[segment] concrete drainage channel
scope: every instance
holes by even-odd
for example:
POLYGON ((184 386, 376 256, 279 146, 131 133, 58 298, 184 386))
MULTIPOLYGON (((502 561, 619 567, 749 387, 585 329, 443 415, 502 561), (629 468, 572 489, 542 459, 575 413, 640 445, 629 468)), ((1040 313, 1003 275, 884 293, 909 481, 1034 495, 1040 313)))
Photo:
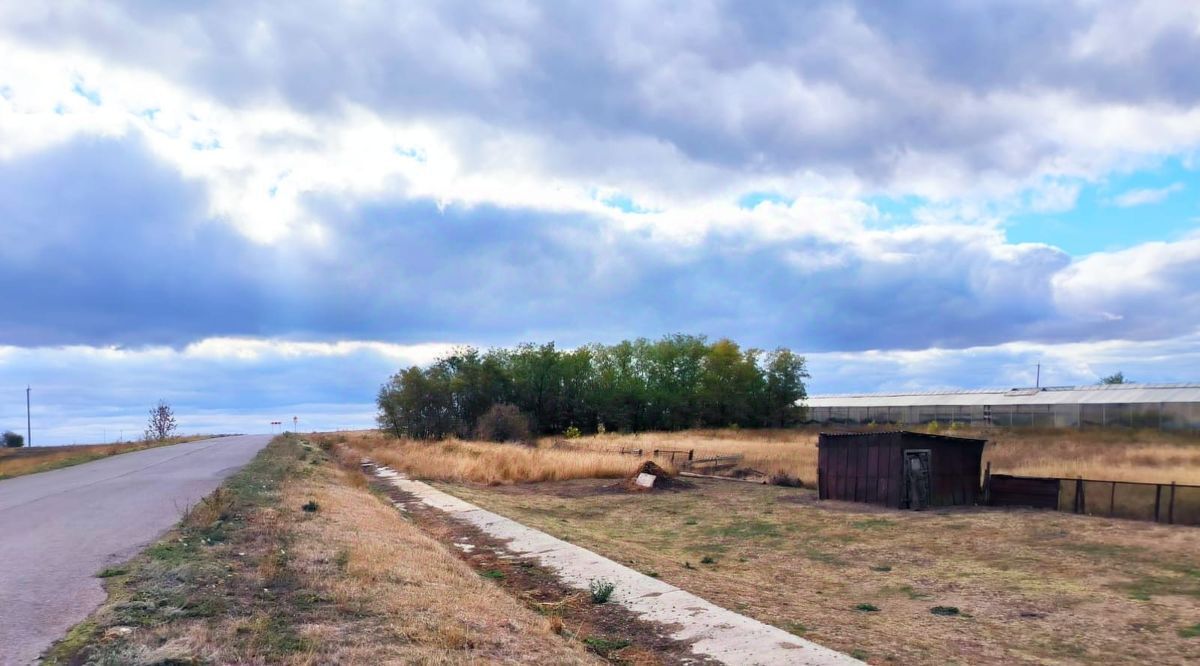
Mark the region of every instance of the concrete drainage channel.
POLYGON ((372 466, 377 476, 427 505, 473 526, 492 537, 505 541, 512 552, 532 558, 555 573, 567 585, 587 591, 591 580, 603 579, 616 584, 611 601, 621 604, 645 620, 677 628, 670 637, 690 644, 694 652, 728 664, 791 664, 815 666, 861 664, 858 660, 803 639, 777 628, 717 606, 683 590, 629 568, 592 552, 478 507, 419 481, 412 480, 386 467, 372 466))

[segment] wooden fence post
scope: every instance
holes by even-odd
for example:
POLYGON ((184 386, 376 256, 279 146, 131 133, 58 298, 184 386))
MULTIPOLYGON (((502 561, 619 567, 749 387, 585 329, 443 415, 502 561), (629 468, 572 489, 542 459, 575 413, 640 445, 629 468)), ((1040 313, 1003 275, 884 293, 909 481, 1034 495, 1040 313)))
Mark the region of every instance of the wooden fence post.
POLYGON ((1112 482, 1111 481, 1110 503, 1110 510, 1109 517, 1112 517, 1114 515, 1115 507, 1115 493, 1116 481, 1112 482))
POLYGON ((1170 498, 1168 512, 1168 520, 1169 524, 1173 524, 1174 511, 1175 503, 1175 488, 1176 484, 1173 480, 1171 484, 1170 498))
POLYGON ((1162 484, 1156 484, 1156 495, 1154 511, 1154 522, 1158 523, 1160 514, 1161 496, 1162 484))
POLYGON ((1079 507, 1079 513, 1083 514, 1087 514, 1086 505, 1085 485, 1082 476, 1078 476, 1077 487, 1079 507))
POLYGON ((694 449, 688 451, 688 460, 689 462, 693 460, 694 458, 694 449))

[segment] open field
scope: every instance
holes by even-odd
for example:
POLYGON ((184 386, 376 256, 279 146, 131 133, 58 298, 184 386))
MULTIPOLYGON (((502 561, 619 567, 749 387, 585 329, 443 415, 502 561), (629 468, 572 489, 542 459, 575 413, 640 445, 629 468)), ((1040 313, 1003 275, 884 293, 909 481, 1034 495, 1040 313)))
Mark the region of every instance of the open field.
POLYGON ((561 480, 579 478, 616 478, 629 476, 642 460, 638 458, 603 452, 593 453, 554 448, 548 441, 537 448, 515 444, 497 444, 456 440, 434 441, 400 440, 375 431, 318 435, 319 441, 349 445, 361 455, 417 478, 496 484, 561 480))
POLYGON ((110 456, 157 447, 199 440, 214 437, 213 435, 193 435, 173 438, 162 441, 135 441, 109 444, 7 448, 0 448, 0 479, 26 475, 84 463, 110 456))
MULTIPOLYGON (((986 430, 941 428, 937 433, 988 439, 983 462, 991 462, 993 472, 1020 475, 1078 477, 1093 479, 1163 483, 1200 484, 1200 437, 1149 430, 997 429, 986 430)), ((599 450, 616 450, 623 448, 696 450, 696 457, 724 454, 744 454, 745 466, 769 474, 783 472, 801 478, 805 485, 816 486, 818 428, 777 430, 697 430, 668 433, 644 433, 633 435, 608 434, 572 439, 570 445, 599 450)), ((543 446, 552 446, 554 439, 546 438, 539 443, 543 446)), ((917 431, 928 431, 924 428, 909 427, 917 431)))
POLYGON ((813 491, 701 479, 694 490, 637 494, 616 493, 606 479, 574 481, 489 487, 476 484, 436 483, 443 490, 659 577, 711 601, 875 663, 932 664, 959 663, 1187 663, 1200 659, 1200 645, 1193 629, 1200 612, 1200 531, 1196 529, 1023 510, 968 509, 916 513, 834 502, 816 503, 813 491))
POLYGON ((334 463, 325 452, 291 435, 277 438, 257 458, 186 516, 181 526, 126 565, 100 572, 109 582, 109 601, 55 648, 49 663, 123 663, 265 663, 278 664, 357 663, 590 663, 594 660, 580 643, 567 641, 551 631, 550 620, 535 613, 476 573, 452 553, 402 518, 401 514, 366 488, 365 478, 334 463))

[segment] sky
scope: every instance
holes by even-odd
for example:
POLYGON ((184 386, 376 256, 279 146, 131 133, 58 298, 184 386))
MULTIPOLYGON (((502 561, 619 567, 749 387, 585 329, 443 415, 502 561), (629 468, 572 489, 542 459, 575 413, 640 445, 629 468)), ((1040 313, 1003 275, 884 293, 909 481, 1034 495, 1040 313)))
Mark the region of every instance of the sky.
POLYGON ((302 430, 369 426, 377 387, 402 366, 425 363, 457 345, 499 346, 552 340, 564 347, 685 331, 763 348, 788 347, 809 358, 811 393, 1032 385, 1040 362, 1042 384, 1087 384, 1118 370, 1136 381, 1176 382, 1200 380, 1200 6, 1163 0, 938 3, 921 1, 569 2, 90 2, 0 3, 0 427, 24 431, 26 386, 32 387, 35 444, 127 439, 140 433, 151 405, 165 398, 188 432, 265 432, 271 420, 298 418, 302 430))

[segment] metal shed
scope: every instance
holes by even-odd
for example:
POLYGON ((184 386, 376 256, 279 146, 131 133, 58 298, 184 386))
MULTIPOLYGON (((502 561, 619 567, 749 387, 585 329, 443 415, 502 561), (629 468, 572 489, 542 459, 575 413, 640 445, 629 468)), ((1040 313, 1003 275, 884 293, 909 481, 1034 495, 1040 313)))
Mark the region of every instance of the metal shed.
POLYGON ((982 453, 986 440, 901 431, 882 432, 821 433, 818 442, 818 487, 820 499, 834 499, 885 505, 890 507, 919 509, 932 506, 971 505, 978 501, 980 490, 982 453))

